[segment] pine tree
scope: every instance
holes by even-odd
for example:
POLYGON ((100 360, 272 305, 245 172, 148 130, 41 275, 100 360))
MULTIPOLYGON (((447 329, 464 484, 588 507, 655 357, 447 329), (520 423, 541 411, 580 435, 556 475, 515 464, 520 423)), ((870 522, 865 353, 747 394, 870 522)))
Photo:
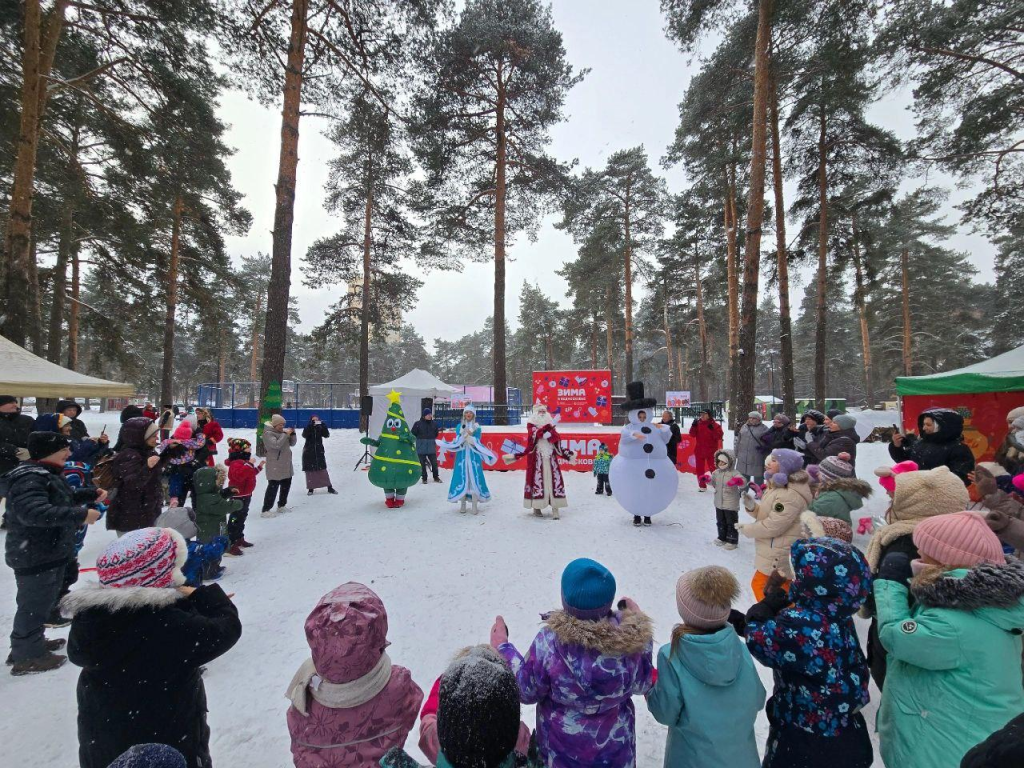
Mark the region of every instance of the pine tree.
POLYGON ((377 333, 405 307, 412 305, 421 281, 404 272, 399 265, 401 258, 414 250, 418 236, 416 227, 409 217, 406 185, 412 169, 412 163, 401 148, 397 122, 372 94, 362 87, 346 103, 347 115, 335 125, 330 136, 341 152, 331 163, 331 175, 327 184, 327 209, 343 217, 343 230, 337 235, 317 241, 308 251, 304 268, 306 284, 312 287, 341 283, 346 288, 358 280, 360 287, 358 294, 348 291, 331 309, 319 332, 351 333, 354 320, 358 319, 359 369, 359 397, 369 393, 369 352, 371 328, 377 333))
POLYGON ((240 83, 268 104, 282 99, 281 136, 273 233, 271 277, 268 290, 261 384, 263 393, 271 381, 283 380, 288 336, 292 236, 298 157, 299 128, 302 103, 329 105, 333 96, 343 89, 362 86, 389 112, 397 108, 387 97, 408 72, 409 51, 425 44, 422 37, 434 28, 440 4, 437 0, 410 0, 401 3, 367 2, 357 4, 339 3, 334 0, 245 0, 230 6, 221 42, 233 60, 240 83))
POLYGON ((435 43, 424 51, 420 66, 428 75, 414 98, 413 134, 415 150, 428 175, 423 186, 423 213, 428 218, 431 236, 425 248, 436 254, 454 253, 477 260, 491 245, 495 269, 494 312, 493 383, 497 423, 505 422, 502 406, 506 403, 507 363, 505 329, 505 250, 515 233, 533 231, 561 185, 564 169, 545 153, 551 127, 561 120, 563 103, 569 90, 582 79, 584 73, 575 74, 566 59, 560 33, 554 27, 549 9, 536 0, 468 0, 455 26, 438 35, 435 43))
POLYGON ((577 242, 583 242, 600 223, 614 224, 622 232, 621 272, 624 295, 625 324, 624 329, 625 351, 624 382, 633 381, 633 271, 643 267, 643 255, 654 248, 663 231, 667 191, 664 179, 655 176, 651 170, 643 146, 617 151, 610 157, 604 169, 597 171, 588 169, 573 183, 563 202, 563 220, 555 226, 569 230, 577 242))
POLYGON ((800 240, 807 246, 814 244, 817 255, 817 323, 815 341, 815 395, 820 409, 826 396, 827 284, 829 270, 830 208, 832 199, 851 174, 863 172, 873 160, 887 158, 898 152, 894 136, 866 122, 865 111, 874 98, 874 88, 867 78, 870 49, 865 30, 872 5, 865 0, 844 3, 825 4, 813 27, 801 65, 792 85, 797 98, 786 124, 796 149, 792 172, 798 177, 800 198, 793 204, 792 213, 805 216, 800 240))

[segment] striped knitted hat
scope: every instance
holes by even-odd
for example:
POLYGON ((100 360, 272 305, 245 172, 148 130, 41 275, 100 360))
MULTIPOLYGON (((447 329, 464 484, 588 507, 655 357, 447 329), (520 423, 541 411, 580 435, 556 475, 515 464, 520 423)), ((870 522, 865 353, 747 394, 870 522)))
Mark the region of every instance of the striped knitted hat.
POLYGON ((109 544, 97 560, 97 574, 102 585, 106 587, 141 587, 164 588, 182 586, 185 580, 181 570, 187 558, 187 545, 183 537, 176 531, 166 528, 146 528, 130 532, 109 544))
POLYGON ((981 515, 967 511, 937 515, 922 521, 914 528, 913 541, 922 555, 926 555, 938 563, 949 568, 971 568, 985 562, 1003 565, 1006 561, 999 540, 989 527, 981 515))
POLYGON ((850 462, 851 456, 849 453, 843 452, 835 456, 826 456, 819 464, 819 473, 823 481, 827 481, 836 480, 842 478, 851 478, 855 476, 854 468, 850 462))

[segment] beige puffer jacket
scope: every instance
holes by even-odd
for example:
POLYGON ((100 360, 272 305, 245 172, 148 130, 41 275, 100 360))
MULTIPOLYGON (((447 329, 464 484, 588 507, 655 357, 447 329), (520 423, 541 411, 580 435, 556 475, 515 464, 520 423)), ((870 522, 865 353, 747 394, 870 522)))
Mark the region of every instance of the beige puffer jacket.
POLYGON ((801 470, 790 475, 787 486, 777 486, 771 482, 763 497, 749 513, 755 518, 756 522, 738 527, 742 535, 755 540, 755 569, 768 576, 777 569, 789 580, 794 576, 790 562, 790 550, 792 543, 803 536, 800 515, 807 510, 813 498, 809 475, 801 470))

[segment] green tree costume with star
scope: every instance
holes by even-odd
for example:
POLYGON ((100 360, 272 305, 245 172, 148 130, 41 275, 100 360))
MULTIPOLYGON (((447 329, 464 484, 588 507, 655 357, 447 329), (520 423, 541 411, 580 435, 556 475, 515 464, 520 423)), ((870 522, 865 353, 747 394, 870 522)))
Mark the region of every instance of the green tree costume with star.
POLYGON ((408 487, 414 484, 420 470, 420 465, 416 455, 415 442, 400 404, 400 393, 393 390, 388 396, 389 405, 382 430, 378 439, 362 438, 360 443, 375 447, 375 453, 368 472, 370 483, 385 490, 386 503, 389 508, 402 507, 408 487))

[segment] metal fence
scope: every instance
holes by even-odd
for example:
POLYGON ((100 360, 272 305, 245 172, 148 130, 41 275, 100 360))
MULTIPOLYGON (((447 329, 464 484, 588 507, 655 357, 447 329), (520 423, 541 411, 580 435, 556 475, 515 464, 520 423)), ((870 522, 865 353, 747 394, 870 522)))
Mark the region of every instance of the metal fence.
MULTIPOLYGON (((359 409, 359 388, 357 383, 305 382, 286 380, 282 384, 282 407, 287 410, 296 409, 359 409)), ((260 382, 225 382, 200 384, 198 388, 198 405, 214 408, 259 408, 260 382)))

